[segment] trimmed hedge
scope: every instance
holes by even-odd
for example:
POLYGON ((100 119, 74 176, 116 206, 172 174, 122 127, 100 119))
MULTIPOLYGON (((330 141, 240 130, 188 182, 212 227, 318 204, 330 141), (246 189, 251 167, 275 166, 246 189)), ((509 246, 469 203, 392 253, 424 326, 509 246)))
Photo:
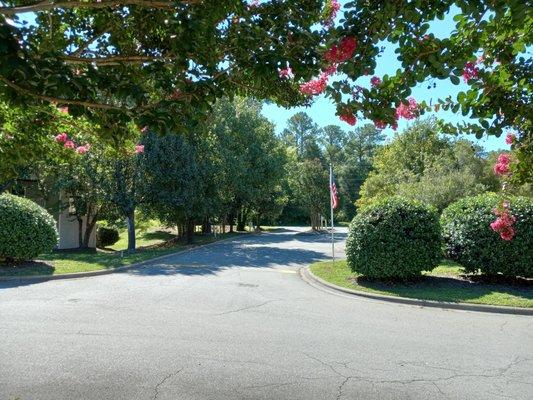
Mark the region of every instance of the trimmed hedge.
POLYGON ((57 244, 58 240, 58 235, 54 218, 43 208, 31 200, 9 194, 2 194, 0 197, 0 258, 17 261, 32 260, 40 254, 52 251, 57 244))
POLYGON ((347 259, 348 264, 353 271, 366 277, 380 279, 407 279, 419 276, 422 271, 430 271, 436 267, 441 258, 441 242, 439 220, 437 210, 418 202, 396 197, 383 199, 365 208, 355 217, 350 225, 346 247, 347 259))
POLYGON ((119 239, 119 233, 117 229, 108 227, 99 226, 97 229, 96 238, 96 246, 100 248, 104 248, 108 246, 115 244, 119 239))
POLYGON ((447 207, 443 212, 441 218, 442 233, 444 240, 444 249, 445 255, 461 264, 467 273, 475 273, 479 272, 489 275, 502 274, 506 276, 512 276, 533 277, 533 200, 523 197, 505 197, 510 203, 510 212, 517 218, 514 227, 516 234, 512 240, 508 241, 501 239, 499 234, 490 229, 490 223, 496 219, 493 210, 501 201, 500 197, 492 193, 486 193, 476 196, 463 198, 447 207))

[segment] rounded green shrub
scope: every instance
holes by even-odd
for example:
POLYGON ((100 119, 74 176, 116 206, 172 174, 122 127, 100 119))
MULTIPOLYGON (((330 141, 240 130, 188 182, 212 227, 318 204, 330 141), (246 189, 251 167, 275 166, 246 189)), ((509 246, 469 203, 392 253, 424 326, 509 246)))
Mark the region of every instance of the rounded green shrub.
POLYGON ((29 260, 33 259, 43 253, 50 252, 57 245, 58 239, 58 235, 54 218, 43 208, 31 200, 9 194, 2 194, 0 197, 0 259, 20 261, 29 260))
POLYGON ((419 276, 422 271, 430 271, 436 267, 441 257, 441 245, 439 219, 437 211, 433 208, 418 202, 396 197, 382 199, 361 210, 351 222, 346 246, 347 262, 352 271, 369 278, 382 279, 407 279, 419 276))
POLYGON ((503 240, 500 235, 492 230, 490 225, 496 218, 493 210, 501 201, 500 197, 492 193, 487 193, 464 198, 448 206, 441 215, 441 224, 445 255, 461 264, 467 273, 475 273, 479 272, 489 275, 501 274, 507 276, 533 277, 533 200, 525 197, 506 197, 510 204, 510 213, 515 216, 516 220, 513 226, 516 233, 514 238, 509 241, 503 240))
POLYGON ((116 228, 110 227, 99 226, 97 230, 96 237, 96 243, 97 247, 102 248, 115 244, 119 239, 119 233, 116 228))

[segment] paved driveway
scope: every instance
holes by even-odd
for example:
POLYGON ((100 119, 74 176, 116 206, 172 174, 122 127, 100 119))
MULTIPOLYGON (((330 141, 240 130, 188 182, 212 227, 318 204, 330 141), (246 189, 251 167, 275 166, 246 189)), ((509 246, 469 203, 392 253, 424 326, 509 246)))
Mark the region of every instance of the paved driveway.
POLYGON ((298 268, 329 256, 330 248, 327 236, 313 235, 287 229, 276 233, 240 238, 167 258, 150 266, 114 275, 31 284, 0 284, 0 399, 15 400, 110 399, 214 399, 321 399, 533 399, 533 317, 444 310, 387 303, 325 292, 302 281, 297 272, 298 268))

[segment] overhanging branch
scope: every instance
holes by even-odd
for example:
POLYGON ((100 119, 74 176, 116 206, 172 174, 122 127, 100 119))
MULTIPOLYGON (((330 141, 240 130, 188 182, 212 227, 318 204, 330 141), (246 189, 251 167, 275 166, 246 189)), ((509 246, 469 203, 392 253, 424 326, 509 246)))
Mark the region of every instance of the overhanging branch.
POLYGON ((174 60, 174 58, 166 57, 140 56, 116 56, 93 58, 82 57, 72 56, 64 56, 60 58, 70 64, 89 64, 93 63, 102 66, 112 66, 119 65, 123 63, 134 63, 159 62, 157 61, 166 62, 170 62, 174 60))
POLYGON ((46 0, 31 5, 11 7, 0 7, 0 13, 6 15, 14 15, 20 13, 46 11, 60 8, 64 9, 69 8, 105 8, 115 6, 119 6, 136 5, 144 7, 153 8, 173 10, 178 3, 185 4, 196 4, 201 2, 201 0, 158 1, 152 0, 103 0, 99 2, 91 1, 46 1, 46 0))
POLYGON ((109 104, 97 103, 80 100, 58 98, 41 94, 35 93, 28 89, 22 87, 9 80, 4 77, 0 76, 0 80, 8 86, 15 90, 19 92, 38 99, 49 102, 54 103, 62 104, 77 105, 89 108, 93 108, 111 110, 116 110, 126 112, 130 112, 134 109, 116 106, 109 104))

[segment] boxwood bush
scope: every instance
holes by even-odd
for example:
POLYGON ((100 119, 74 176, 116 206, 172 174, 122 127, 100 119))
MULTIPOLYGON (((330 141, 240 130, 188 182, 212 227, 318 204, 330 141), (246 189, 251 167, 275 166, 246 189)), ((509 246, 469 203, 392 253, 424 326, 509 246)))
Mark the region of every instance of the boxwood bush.
POLYGON ((8 194, 2 194, 0 197, 0 259, 19 261, 30 260, 43 253, 50 252, 57 245, 58 235, 54 218, 43 208, 31 200, 8 194))
POLYGON ((395 197, 383 199, 361 210, 351 222, 346 246, 347 262, 352 271, 369 278, 382 279, 407 279, 419 276, 422 271, 430 271, 436 267, 441 257, 441 245, 439 219, 436 209, 415 201, 395 197))
POLYGON ((510 202, 510 211, 517 218, 514 227, 516 234, 512 240, 508 241, 501 239, 499 234, 490 229, 490 223, 496 219, 493 210, 501 201, 500 197, 492 193, 486 193, 480 195, 464 198, 448 206, 442 213, 441 222, 445 255, 461 264, 466 272, 473 273, 480 272, 489 275, 502 274, 506 276, 512 276, 533 277, 533 200, 523 197, 506 197, 510 202))
POLYGON ((119 233, 116 228, 110 227, 99 226, 97 229, 96 238, 96 243, 97 247, 102 248, 115 244, 119 239, 119 233))

